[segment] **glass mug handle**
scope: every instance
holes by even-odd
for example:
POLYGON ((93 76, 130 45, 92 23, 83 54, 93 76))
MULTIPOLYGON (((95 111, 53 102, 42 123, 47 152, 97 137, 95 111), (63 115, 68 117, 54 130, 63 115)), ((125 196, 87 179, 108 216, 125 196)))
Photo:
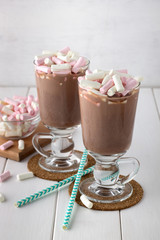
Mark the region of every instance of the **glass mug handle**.
POLYGON ((37 133, 33 136, 32 141, 32 143, 36 151, 41 155, 46 158, 50 157, 50 153, 46 151, 41 147, 39 143, 39 139, 53 139, 54 135, 53 135, 50 133, 37 133))
POLYGON ((121 164, 132 164, 133 166, 133 171, 126 176, 122 177, 124 178, 119 179, 117 183, 123 185, 131 181, 137 174, 139 170, 140 165, 139 161, 135 158, 131 157, 124 157, 117 160, 118 167, 119 165, 119 168, 121 164))

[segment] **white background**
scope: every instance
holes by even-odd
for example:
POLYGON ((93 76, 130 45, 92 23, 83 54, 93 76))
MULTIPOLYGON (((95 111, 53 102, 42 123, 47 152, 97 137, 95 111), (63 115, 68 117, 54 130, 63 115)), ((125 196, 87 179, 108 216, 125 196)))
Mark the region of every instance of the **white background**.
POLYGON ((143 86, 160 86, 160 13, 160 0, 79 0, 60 0, 56 1, 52 0, 0 0, 0 86, 19 86, 35 85, 33 62, 34 55, 40 54, 42 49, 58 50, 68 45, 74 50, 87 57, 91 60, 91 69, 96 68, 108 69, 113 68, 127 68, 130 73, 144 76, 143 86))

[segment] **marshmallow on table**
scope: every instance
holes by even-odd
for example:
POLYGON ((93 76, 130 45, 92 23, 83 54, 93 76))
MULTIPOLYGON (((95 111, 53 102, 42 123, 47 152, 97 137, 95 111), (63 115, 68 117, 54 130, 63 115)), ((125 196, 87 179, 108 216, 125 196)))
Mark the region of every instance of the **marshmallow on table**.
POLYGON ((99 72, 95 73, 92 73, 85 76, 86 80, 90 80, 95 81, 93 80, 103 79, 105 75, 105 72, 99 72))
POLYGON ((0 150, 5 150, 14 145, 13 141, 10 140, 4 143, 5 144, 0 145, 0 150))
POLYGON ((90 201, 89 200, 85 195, 81 195, 80 198, 81 202, 88 208, 91 209, 93 207, 93 203, 90 201))
POLYGON ((124 90, 124 88, 121 80, 119 75, 116 74, 112 76, 112 78, 114 82, 117 92, 123 92, 124 90))
POLYGON ((1 192, 0 195, 0 202, 4 202, 5 200, 5 198, 3 194, 1 192))
POLYGON ((102 86, 101 85, 100 83, 95 81, 85 80, 81 79, 83 80, 80 80, 80 86, 83 88, 98 89, 102 86))
POLYGON ((22 173, 17 175, 17 180, 21 181, 22 180, 28 179, 34 177, 33 173, 31 172, 25 172, 27 173, 22 173))
POLYGON ((24 141, 23 140, 19 140, 18 143, 18 149, 20 150, 24 150, 24 141))
POLYGON ((0 182, 2 182, 6 180, 11 176, 10 171, 7 171, 3 173, 0 175, 0 182))

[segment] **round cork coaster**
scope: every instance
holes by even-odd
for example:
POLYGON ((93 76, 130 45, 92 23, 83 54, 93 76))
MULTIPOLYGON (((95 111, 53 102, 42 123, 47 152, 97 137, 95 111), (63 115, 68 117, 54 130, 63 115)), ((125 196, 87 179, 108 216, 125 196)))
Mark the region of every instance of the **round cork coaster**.
MULTIPOLYGON (((60 181, 73 175, 74 175, 77 171, 65 173, 54 172, 50 172, 43 169, 39 166, 38 162, 41 156, 42 155, 36 154, 38 155, 33 156, 28 162, 27 166, 30 172, 31 171, 32 171, 34 175, 38 177, 43 179, 56 181, 60 181)), ((88 168, 94 165, 95 165, 95 160, 89 155, 88 154, 87 159, 88 161, 84 169, 88 168)), ((81 151, 75 150, 74 153, 77 157, 81 158, 83 153, 81 151)))
MULTIPOLYGON (((133 188, 133 192, 130 198, 121 202, 115 203, 101 203, 93 202, 93 206, 92 209, 94 210, 109 211, 120 210, 128 208, 135 205, 142 199, 143 195, 143 190, 140 184, 134 180, 133 180, 129 182, 131 184, 133 188)), ((81 206, 85 207, 81 201, 80 198, 81 195, 79 191, 78 192, 76 198, 76 202, 81 206)), ((92 177, 93 177, 93 174, 91 173, 81 178, 82 181, 87 178, 92 177)), ((74 182, 70 184, 68 191, 69 191, 69 195, 71 195, 72 190, 74 182)), ((121 175, 120 177, 122 177, 121 175)))

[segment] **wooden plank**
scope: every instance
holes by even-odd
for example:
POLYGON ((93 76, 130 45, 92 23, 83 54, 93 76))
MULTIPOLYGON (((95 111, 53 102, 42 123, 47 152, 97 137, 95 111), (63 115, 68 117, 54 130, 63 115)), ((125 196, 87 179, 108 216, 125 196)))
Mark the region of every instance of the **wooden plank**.
MULTIPOLYGON (((44 132, 46 133, 51 132, 40 122, 39 126, 37 128, 33 134, 28 137, 23 139, 25 143, 25 147, 24 150, 19 150, 18 147, 18 140, 13 140, 14 144, 13 146, 8 149, 7 149, 4 151, 0 150, 0 154, 3 158, 4 157, 17 161, 20 161, 34 152, 35 152, 35 150, 32 144, 32 138, 35 133, 40 132, 44 132)), ((42 147, 48 145, 50 142, 50 140, 48 139, 43 139, 40 143, 42 147)), ((6 142, 6 139, 4 138, 0 138, 0 145, 6 142)))
MULTIPOLYGON (((93 211, 79 206, 79 205, 75 204, 73 213, 71 221, 71 229, 66 231, 62 230, 62 226, 66 209, 69 201, 68 187, 64 189, 59 191, 58 194, 57 207, 55 223, 53 238, 54 240, 65 239, 67 235, 67 239, 73 240, 78 239, 76 240, 85 239, 96 239, 107 240, 105 239, 113 240, 117 240, 121 239, 121 235, 119 219, 119 211, 111 212, 93 211)), ((72 136, 75 142, 75 149, 82 151, 84 150, 84 147, 82 139, 81 127, 79 127, 72 136)))
POLYGON ((0 157, 0 174, 1 174, 4 168, 6 162, 6 158, 0 157))
POLYGON ((17 208, 13 205, 16 201, 28 196, 49 186, 54 184, 54 182, 40 179, 36 177, 27 180, 21 181, 16 181, 16 175, 20 173, 28 171, 27 168, 27 163, 28 159, 23 160, 25 161, 19 163, 14 161, 8 160, 7 165, 5 170, 11 170, 12 177, 1 184, 1 191, 6 196, 6 201, 0 205, 1 219, 0 217, 1 238, 7 240, 21 240, 19 239, 28 240, 36 240, 34 239, 43 240, 47 240, 51 239, 53 228, 54 219, 56 203, 57 193, 55 193, 42 199, 36 201, 32 203, 21 208, 17 208))
POLYGON ((114 240, 119 240, 121 239, 120 230, 119 215, 119 211, 112 212, 96 211, 95 211, 81 207, 77 204, 75 204, 72 216, 71 223, 71 229, 67 230, 62 230, 62 226, 65 214, 69 200, 68 189, 66 188, 64 189, 59 191, 58 194, 57 207, 55 223, 53 239, 55 240, 64 239, 75 240, 88 239, 92 239, 97 240, 95 239, 107 240, 105 239, 114 240))
POLYGON ((160 88, 154 88, 153 91, 155 98, 158 109, 160 115, 160 88))
POLYGON ((159 240, 160 238, 159 218, 160 214, 160 193, 159 188, 160 182, 159 178, 160 160, 159 158, 160 154, 160 123, 151 89, 141 89, 138 105, 133 141, 130 149, 127 155, 137 157, 140 161, 141 167, 136 179, 142 186, 144 190, 144 196, 141 202, 137 205, 129 209, 121 211, 122 235, 122 240, 139 240, 143 239, 148 240, 154 239, 155 240, 159 240))

